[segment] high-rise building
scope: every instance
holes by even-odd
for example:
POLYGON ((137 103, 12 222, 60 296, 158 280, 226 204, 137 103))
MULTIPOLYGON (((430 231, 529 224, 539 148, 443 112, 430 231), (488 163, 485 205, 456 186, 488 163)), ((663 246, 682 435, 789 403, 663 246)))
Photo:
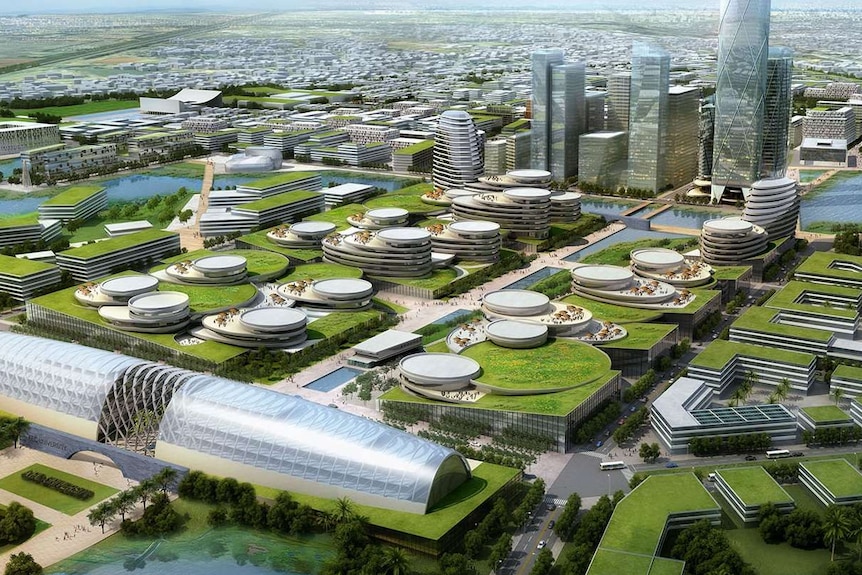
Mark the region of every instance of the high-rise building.
POLYGON ((585 134, 580 137, 579 178, 579 185, 586 191, 590 191, 587 186, 593 186, 607 190, 614 191, 621 185, 625 183, 626 172, 627 142, 627 132, 618 131, 616 132, 597 132, 585 134))
POLYGON ((532 108, 531 167, 550 171, 554 180, 563 180, 577 173, 578 151, 578 137, 584 132, 585 114, 585 66, 583 62, 564 63, 562 50, 535 51, 532 56, 532 108))
POLYGON ((507 171, 529 168, 530 164, 531 130, 519 131, 506 136, 507 141, 506 158, 506 163, 507 171))
POLYGON ((590 133, 604 130, 605 122, 605 109, 607 93, 602 91, 587 91, 585 96, 586 108, 584 133, 590 133))
POLYGON ((714 140, 715 116, 714 95, 701 100, 699 122, 698 147, 698 165, 697 176, 699 180, 706 181, 710 180, 712 175, 714 140))
POLYGON ((721 0, 718 49, 716 96, 716 110, 712 191, 713 201, 719 201, 727 186, 741 188, 744 194, 759 177, 763 140, 764 110, 765 106, 770 9, 771 0, 721 0))
POLYGON ((631 73, 627 72, 619 72, 610 76, 607 81, 608 98, 607 99, 607 110, 606 129, 610 131, 628 131, 629 127, 630 98, 631 84, 631 73))
POLYGON ((676 188, 692 181, 697 174, 698 162, 698 148, 700 105, 700 89, 695 87, 674 86, 669 89, 668 98, 668 125, 665 175, 668 182, 676 188))
POLYGON ((472 118, 466 111, 450 110, 442 113, 439 119, 435 137, 433 168, 432 172, 434 186, 444 189, 462 187, 465 183, 476 182, 483 172, 482 142, 472 118))
POLYGON ((670 55, 660 48, 637 42, 633 45, 631 84, 631 101, 629 119, 629 166, 627 183, 629 187, 657 191, 664 187, 668 181, 665 171, 668 137, 670 55))
POLYGON ((503 137, 485 141, 484 148, 484 173, 487 175, 502 175, 506 173, 506 157, 507 139, 503 137))
POLYGON ((767 82, 763 136, 761 175, 765 178, 781 178, 786 174, 788 142, 792 96, 791 89, 793 58, 793 51, 784 47, 769 48, 767 70, 767 82))

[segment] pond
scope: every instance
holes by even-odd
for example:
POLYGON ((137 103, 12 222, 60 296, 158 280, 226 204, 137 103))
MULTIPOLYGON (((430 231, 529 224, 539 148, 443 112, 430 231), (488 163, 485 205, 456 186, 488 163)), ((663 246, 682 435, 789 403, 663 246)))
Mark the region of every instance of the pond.
POLYGON ((730 213, 723 213, 715 211, 700 210, 689 208, 670 208, 655 216, 650 218, 650 222, 655 225, 664 225, 690 229, 701 230, 703 222, 708 220, 725 217, 731 215, 730 213))
POLYGON ((556 267, 546 266, 502 288, 505 290, 526 289, 536 283, 564 269, 556 267))
POLYGON ((801 206, 801 220, 803 229, 807 229, 812 224, 816 222, 852 222, 859 223, 862 219, 862 172, 840 172, 819 185, 814 190, 803 196, 801 206))
POLYGON ((303 386, 305 388, 321 392, 329 392, 355 378, 364 372, 359 370, 346 367, 341 367, 303 386))
POLYGON ((677 234, 626 228, 564 258, 564 261, 575 262, 586 256, 604 249, 618 243, 635 241, 641 239, 646 239, 650 240, 668 238, 684 238, 688 236, 677 234))
POLYGON ((280 537, 269 533, 235 528, 210 529, 191 540, 129 540, 114 536, 103 542, 47 569, 45 573, 57 575, 115 575, 128 571, 143 575, 270 575, 277 573, 284 575, 310 575, 318 572, 320 565, 333 553, 326 536, 298 538, 280 537))
POLYGON ((631 208, 640 202, 621 200, 604 200, 591 197, 589 198, 582 198, 581 203, 581 208, 583 212, 617 215, 631 208))

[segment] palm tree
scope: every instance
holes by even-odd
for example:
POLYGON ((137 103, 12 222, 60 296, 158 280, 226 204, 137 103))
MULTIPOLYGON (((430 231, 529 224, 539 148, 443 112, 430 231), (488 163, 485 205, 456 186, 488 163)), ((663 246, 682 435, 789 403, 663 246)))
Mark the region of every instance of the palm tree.
POLYGON ((386 547, 383 551, 383 557, 381 566, 385 575, 406 575, 409 571, 409 561, 406 554, 402 548, 398 547, 386 547))
POLYGON ((844 397, 844 391, 843 389, 839 387, 835 387, 832 391, 833 398, 835 399, 836 407, 844 397))
POLYGON ((855 541, 857 548, 859 552, 859 561, 862 561, 862 525, 858 525, 851 533, 855 541))
POLYGON ((776 397, 780 401, 787 399, 790 389, 790 382, 788 378, 783 378, 776 388, 774 392, 776 397))
POLYGON ((729 403, 730 406, 734 407, 738 406, 740 402, 744 402, 746 395, 744 391, 741 386, 734 390, 729 403))
POLYGON ((779 402, 778 398, 778 394, 775 392, 773 392, 768 395, 767 402, 769 404, 775 404, 779 402))
POLYGON ((341 497, 336 500, 336 507, 332 514, 336 524, 344 523, 356 517, 356 515, 353 502, 347 497, 341 497))
POLYGON ((851 526, 850 519, 845 508, 835 505, 831 505, 826 510, 823 517, 824 537, 824 542, 831 546, 831 561, 834 561, 834 555, 837 542, 844 539, 850 534, 851 526))

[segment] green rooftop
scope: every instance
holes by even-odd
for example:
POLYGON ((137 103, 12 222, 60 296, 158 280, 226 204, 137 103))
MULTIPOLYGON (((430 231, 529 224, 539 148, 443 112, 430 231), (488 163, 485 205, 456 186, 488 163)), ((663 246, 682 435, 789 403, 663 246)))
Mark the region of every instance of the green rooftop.
POLYGON ((836 406, 832 405, 825 406, 820 406, 804 407, 800 410, 807 415, 810 419, 816 423, 850 422, 853 419, 845 412, 836 406))
POLYGON ((689 365, 711 369, 721 369, 736 356, 740 356, 754 358, 800 366, 810 366, 816 357, 812 354, 738 342, 732 342, 720 339, 715 339, 706 348, 691 361, 689 365))
POLYGON ((115 252, 127 249, 150 242, 169 237, 177 236, 176 232, 172 232, 156 229, 150 229, 90 244, 60 252, 62 255, 87 260, 106 255, 115 252))
POLYGON ((318 249, 290 248, 280 246, 270 241, 266 236, 271 228, 242 236, 236 240, 239 242, 243 242, 265 250, 285 255, 293 260, 306 262, 322 258, 322 250, 318 249))
POLYGON ((280 173, 274 175, 256 179, 253 181, 242 184, 237 187, 255 190, 263 190, 301 180, 320 176, 318 172, 286 172, 280 173))
POLYGON ((319 280, 335 278, 361 278, 363 273, 360 269, 335 263, 323 262, 321 263, 315 263, 299 265, 290 270, 286 275, 278 279, 278 283, 287 283, 306 279, 319 280))
POLYGON ((72 186, 42 203, 41 206, 74 206, 106 190, 101 186, 72 186))
POLYGON ((773 334, 792 338, 820 342, 828 342, 832 337, 832 332, 819 329, 777 323, 773 320, 780 314, 780 310, 754 306, 748 309, 734 321, 731 327, 761 333, 773 334))
POLYGON ((591 311, 596 320, 602 320, 622 324, 647 322, 662 318, 663 312, 659 310, 648 310, 629 307, 597 301, 573 294, 566 297, 561 300, 563 303, 572 304, 585 308, 591 311))
MULTIPOLYGON (((862 281, 862 256, 854 256, 829 252, 815 252, 799 265, 795 271, 796 274, 802 273, 858 281, 862 281), (841 263, 859 266, 860 271, 855 271, 839 269, 832 267, 841 263)), ((822 285, 818 283, 818 288, 822 285)))
POLYGON ((682 575, 684 567, 684 562, 676 560, 648 555, 641 555, 618 551, 603 549, 599 549, 595 554, 590 565, 588 573, 594 575, 682 575))
MULTIPOLYGON (((290 263, 285 256, 275 252, 259 250, 236 249, 220 251, 213 251, 206 249, 201 249, 168 258, 162 259, 162 264, 151 268, 151 273, 165 268, 172 263, 189 260, 193 260, 209 256, 232 255, 243 257, 246 261, 248 275, 250 279, 260 276, 275 278, 285 273, 290 263)), ((211 289, 221 289, 234 286, 202 286, 211 289)))
POLYGON ((15 228, 25 226, 34 226, 39 225, 37 213, 33 212, 31 213, 23 214, 5 217, 6 216, 0 216, 0 229, 15 228))
POLYGON ((296 190, 282 193, 255 201, 238 205, 234 209, 246 210, 256 212, 261 212, 303 201, 312 198, 321 196, 320 192, 301 190, 296 190))
POLYGON ((851 308, 845 307, 819 305, 798 302, 806 293, 837 296, 844 298, 850 298, 855 301, 859 298, 862 291, 852 288, 799 281, 790 281, 770 298, 763 306, 771 308, 789 310, 825 316, 853 319, 858 315, 855 306, 851 308))
POLYGON ((620 340, 600 345, 599 348, 629 349, 648 350, 660 342, 678 327, 674 324, 648 323, 631 323, 624 325, 627 332, 627 336, 620 340))
POLYGON ((862 496, 862 474, 844 459, 833 459, 835 460, 807 461, 799 465, 804 468, 813 476, 835 497, 862 496))
POLYGON ((737 280, 746 273, 751 270, 750 266, 718 266, 713 268, 713 278, 717 280, 737 280))
POLYGON ((757 466, 755 467, 738 467, 717 469, 716 472, 739 498, 745 506, 759 506, 768 503, 784 503, 793 502, 792 498, 766 471, 763 467, 757 466))
POLYGON ((304 221, 320 221, 332 223, 336 225, 338 231, 345 230, 351 226, 347 221, 347 217, 359 213, 364 214, 368 209, 364 206, 356 203, 343 205, 321 213, 311 215, 304 218, 304 221))
POLYGON ((434 147, 434 141, 430 140, 423 140, 423 141, 412 144, 404 148, 397 150, 393 151, 393 155, 410 155, 415 154, 434 147))
POLYGON ((862 382, 862 368, 855 367, 841 364, 833 371, 832 376, 834 378, 838 377, 839 378, 854 381, 858 381, 862 382))
POLYGON ((12 256, 0 255, 0 276, 8 275, 21 278, 46 271, 52 269, 57 269, 57 266, 53 264, 25 259, 12 256))

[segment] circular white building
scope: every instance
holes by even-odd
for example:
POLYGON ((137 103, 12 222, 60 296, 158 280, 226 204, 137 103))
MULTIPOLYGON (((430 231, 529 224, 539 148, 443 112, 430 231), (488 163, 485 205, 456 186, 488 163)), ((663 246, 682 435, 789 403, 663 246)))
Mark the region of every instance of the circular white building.
POLYGON ((742 219, 761 227, 766 231, 770 240, 786 237, 795 234, 800 211, 800 200, 797 190, 797 184, 795 180, 785 177, 774 179, 765 179, 754 182, 745 203, 742 219))
POLYGON ((372 284, 368 281, 356 278, 331 278, 317 281, 312 279, 295 281, 280 285, 277 290, 280 295, 293 301, 306 308, 324 310, 356 311, 371 308, 374 290, 372 284))
POLYGON ((373 230, 377 230, 389 227, 402 226, 406 224, 408 220, 409 213, 406 209, 391 207, 377 208, 366 211, 364 214, 354 214, 347 217, 347 222, 352 226, 362 229, 373 230))
POLYGON ((271 307, 267 306, 244 310, 232 310, 203 317, 202 327, 191 332, 197 337, 246 348, 289 348, 301 345, 306 339, 307 316, 302 311, 288 307, 271 307))
POLYGON ((494 314, 518 317, 536 316, 548 312, 550 305, 550 299, 545 295, 536 291, 512 289, 514 290, 499 290, 483 295, 483 306, 485 310, 494 314))
POLYGON ((464 356, 446 353, 420 353, 407 356, 399 362, 399 369, 401 374, 409 383, 431 391, 450 391, 459 390, 469 386, 474 378, 479 376, 481 372, 481 366, 474 360, 464 356))
POLYGON ((472 118, 467 112, 456 110, 447 110, 439 116, 433 155, 433 182, 436 188, 445 189, 463 187, 464 183, 475 182, 482 175, 484 168, 482 157, 483 153, 477 130, 472 118))
POLYGON ((709 283, 712 277, 712 267, 705 263, 687 258, 678 252, 665 248, 646 248, 633 250, 630 254, 631 268, 638 276, 648 279, 653 279, 663 281, 677 287, 692 287, 709 283))
POLYGON ((432 249, 431 233, 426 230, 418 228, 394 227, 375 232, 363 231, 344 236, 338 235, 329 235, 323 242, 324 260, 362 269, 366 274, 387 277, 424 277, 430 275, 433 268, 431 253, 432 249))
POLYGON ((337 227, 335 224, 328 222, 305 221, 292 224, 289 227, 281 226, 274 228, 267 233, 267 239, 273 243, 282 247, 293 248, 319 249, 322 241, 326 236, 336 231, 337 227))
POLYGON ((488 320, 510 320, 546 326, 551 336, 573 336, 589 328, 593 322, 593 316, 590 311, 581 307, 558 302, 551 302, 546 295, 529 290, 499 290, 483 295, 482 309, 488 320))
POLYGON ((244 257, 233 255, 212 255, 193 260, 186 260, 169 265, 164 271, 171 280, 183 284, 208 285, 232 285, 246 282, 247 276, 247 262, 244 257))
POLYGON ((189 322, 189 297, 185 293, 169 291, 158 291, 136 295, 130 298, 126 306, 104 306, 98 309, 100 317, 117 329, 149 333, 170 333, 178 331, 186 326, 189 322))
POLYGON ((75 297, 79 304, 95 307, 107 306, 119 306, 126 305, 131 298, 138 295, 155 291, 158 287, 158 279, 150 275, 134 274, 110 279, 98 284, 89 282, 78 287, 75 292, 75 297))
POLYGON ((572 192, 564 192, 552 192, 551 199, 550 218, 551 222, 568 223, 576 221, 581 216, 581 194, 572 192))
POLYGON ((655 279, 648 279, 637 276, 631 269, 610 265, 588 265, 579 266, 572 269, 573 286, 576 293, 597 300, 624 306, 648 309, 680 308, 686 306, 695 296, 686 289, 679 291, 671 284, 655 279))
POLYGON ((544 344, 547 340, 549 332, 548 326, 536 323, 503 319, 490 322, 485 328, 485 332, 487 339, 499 346, 508 348, 523 349, 538 347, 544 344))
POLYGON ((424 228, 431 233, 432 248, 435 253, 450 254, 464 260, 486 262, 493 262, 498 260, 501 243, 500 225, 494 222, 465 220, 452 223, 448 225, 438 224, 424 228))
POLYGON ((724 218, 705 221, 702 228, 700 247, 703 260, 712 265, 733 265, 754 257, 766 251, 768 243, 768 234, 763 228, 744 220, 737 218, 724 218))
POLYGON ((484 193, 457 197, 452 201, 452 210, 456 221, 469 220, 492 221, 516 235, 534 238, 543 239, 548 236, 550 221, 551 191, 535 188, 512 188, 502 192, 484 193))

